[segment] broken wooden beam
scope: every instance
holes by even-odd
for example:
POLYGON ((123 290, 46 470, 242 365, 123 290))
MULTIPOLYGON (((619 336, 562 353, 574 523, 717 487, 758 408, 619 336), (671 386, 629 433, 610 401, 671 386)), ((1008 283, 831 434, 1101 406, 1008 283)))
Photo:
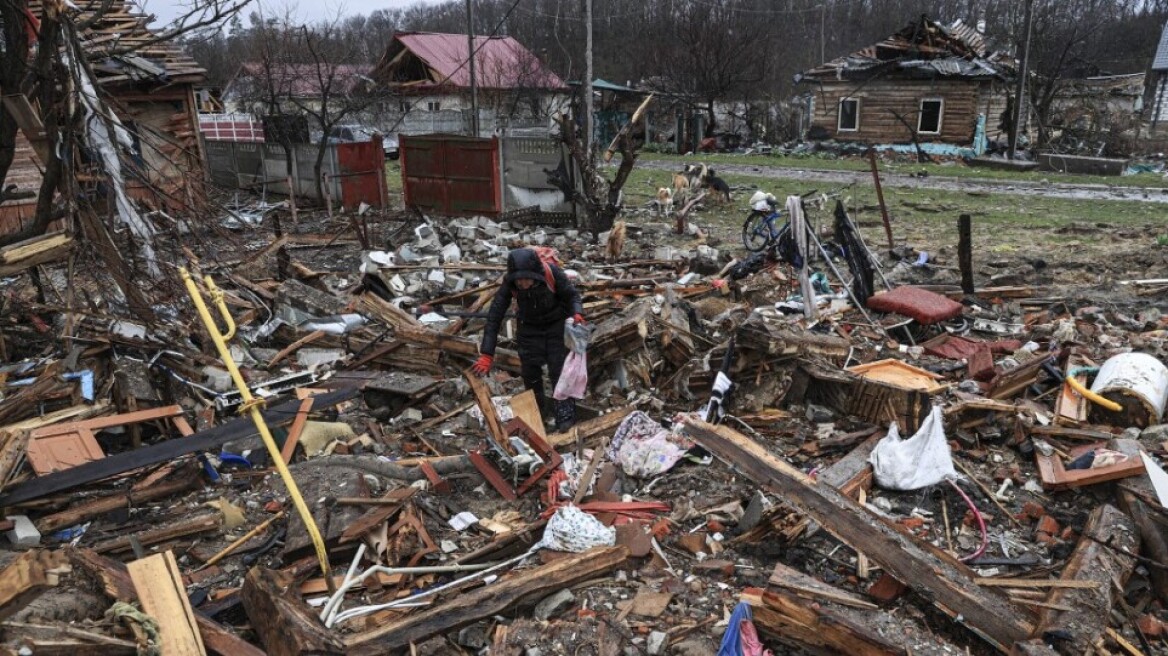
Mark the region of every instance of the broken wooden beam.
POLYGON ((115 494, 91 500, 59 512, 41 518, 37 523, 37 529, 43 534, 49 534, 59 529, 77 524, 120 508, 130 508, 145 502, 163 498, 193 489, 200 485, 198 473, 193 467, 171 475, 169 480, 159 484, 147 486, 144 489, 115 494))
POLYGON ((1053 644, 1057 652, 1065 654, 1084 654, 1090 652, 1109 626, 1112 607, 1136 564, 1136 559, 1130 555, 1138 552, 1140 541, 1136 526, 1129 517, 1113 506, 1106 504, 1095 508, 1089 517, 1077 546, 1062 573, 1061 581, 1095 585, 1090 588, 1054 588, 1045 600, 1049 604, 1074 608, 1070 611, 1046 610, 1042 612, 1038 627, 1031 635, 1035 638, 1056 635, 1062 637, 1053 644))
POLYGON ((971 570, 933 545, 918 541, 912 536, 830 486, 818 484, 803 473, 770 453, 752 440, 726 427, 689 419, 685 426, 685 433, 706 449, 801 510, 839 539, 864 554, 896 579, 910 584, 930 599, 944 612, 956 618, 1000 651, 1008 652, 1014 643, 1026 639, 1033 629, 1026 610, 1015 605, 1000 591, 981 588, 974 583, 971 570))
POLYGON ((338 637, 328 630, 301 599, 296 591, 293 577, 285 573, 261 567, 253 567, 247 574, 241 591, 244 608, 266 652, 271 656, 298 656, 311 654, 317 656, 345 654, 345 648, 338 637))
MULTIPOLYGON (((156 444, 109 456, 62 471, 37 477, 16 487, 0 497, 0 506, 8 506, 70 489, 143 467, 170 461, 180 456, 199 451, 217 452, 218 447, 232 440, 244 439, 257 434, 254 423, 247 417, 240 417, 213 428, 182 438, 166 440, 156 444)), ((297 399, 263 410, 263 418, 271 427, 293 420, 301 403, 297 399)), ((355 388, 345 388, 315 397, 314 408, 319 409, 331 407, 356 396, 359 391, 355 388)))
POLYGON ((566 432, 560 433, 554 433, 548 436, 547 442, 551 447, 556 449, 571 445, 575 445, 578 441, 582 444, 615 430, 625 418, 635 410, 635 406, 624 406, 603 415, 578 423, 566 432))
POLYGON ((0 248, 0 277, 8 277, 33 267, 48 263, 60 261, 66 257, 74 246, 74 239, 63 232, 55 232, 26 240, 0 248))
POLYGON ((622 565, 630 555, 628 549, 622 546, 600 547, 516 574, 471 592, 457 594, 445 602, 418 613, 386 623, 372 630, 352 636, 345 640, 346 654, 352 656, 375 656, 388 655, 431 636, 445 633, 502 613, 524 603, 533 603, 550 593, 595 577, 622 565))
MULTIPOLYGON (((741 599, 751 604, 754 623, 761 632, 789 645, 813 649, 818 653, 837 653, 852 656, 904 656, 909 653, 904 647, 868 628, 866 623, 852 617, 842 609, 836 609, 825 603, 812 603, 786 593, 767 591, 758 594, 745 594, 741 599)), ((883 611, 868 611, 880 615, 888 615, 883 611)))
POLYGON ((216 512, 196 516, 165 527, 150 529, 136 533, 119 536, 92 545, 92 549, 99 554, 123 552, 133 548, 133 541, 137 540, 142 547, 161 543, 191 535, 218 530, 223 522, 220 514, 216 512))
POLYGON ((202 656, 206 653, 178 566, 172 552, 168 551, 132 562, 127 565, 127 571, 134 585, 142 610, 157 621, 160 635, 159 649, 162 654, 178 656, 202 656))
MULTIPOLYGON (((433 330, 414 328, 403 328, 395 332, 395 338, 406 343, 424 346, 474 359, 479 356, 479 344, 472 339, 441 333, 433 330)), ((518 355, 514 350, 497 348, 494 357, 494 364, 499 367, 514 372, 518 372, 521 364, 518 355)))
POLYGON ((57 585, 62 566, 68 567, 67 561, 59 551, 38 550, 26 551, 0 571, 0 620, 6 619, 16 613, 45 589, 57 585))

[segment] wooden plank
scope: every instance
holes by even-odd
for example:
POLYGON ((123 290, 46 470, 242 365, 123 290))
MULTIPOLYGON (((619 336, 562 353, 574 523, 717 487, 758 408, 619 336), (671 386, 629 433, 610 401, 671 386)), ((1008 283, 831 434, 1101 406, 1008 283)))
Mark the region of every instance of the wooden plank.
POLYGON ((874 475, 869 459, 876 445, 885 435, 886 431, 880 430, 839 460, 826 468, 818 475, 817 480, 822 483, 834 487, 847 496, 856 498, 860 489, 867 490, 871 488, 874 475))
POLYGON ((856 608, 871 609, 878 609, 877 605, 866 600, 830 585, 804 573, 787 566, 780 562, 776 564, 768 581, 768 585, 782 589, 786 592, 804 599, 815 600, 825 600, 856 608))
POLYGON ((553 448, 558 449, 570 445, 575 445, 578 441, 587 442, 616 429, 625 418, 635 410, 635 406, 624 406, 608 413, 577 424, 567 432, 561 433, 554 433, 548 436, 547 443, 553 448))
POLYGON ((158 621, 161 641, 159 646, 162 654, 169 656, 202 656, 206 653, 196 620, 191 609, 177 564, 172 552, 168 551, 129 563, 127 569, 138 595, 143 611, 158 621))
POLYGON ((1046 598, 1047 604, 1070 607, 1072 611, 1044 611, 1032 637, 1041 637, 1045 632, 1056 631, 1070 637, 1059 647, 1062 653, 1088 654, 1109 625, 1112 607, 1136 564, 1135 558, 1122 553, 1138 554, 1139 539, 1136 527, 1130 518, 1110 504, 1097 506, 1090 515, 1075 549, 1062 574, 1062 580, 1077 583, 1094 583, 1097 587, 1092 589, 1076 588, 1055 588, 1046 598))
POLYGON ((75 432, 82 429, 96 432, 108 428, 160 419, 164 419, 183 415, 182 406, 173 405, 133 412, 106 416, 55 425, 38 429, 32 432, 32 438, 37 438, 57 434, 75 432))
POLYGON ((865 555, 897 579, 921 591, 943 611, 954 617, 961 616, 963 624, 1001 651, 1008 652, 1015 642, 1025 639, 1033 629, 1026 610, 1011 603, 1006 595, 996 590, 981 588, 974 583, 972 571, 949 555, 930 544, 919 542, 912 536, 829 486, 818 484, 750 439, 724 426, 716 426, 690 419, 685 425, 685 433, 706 449, 806 513, 826 530, 865 555))
POLYGON ((58 575, 53 572, 67 563, 61 552, 36 549, 25 552, 7 565, 0 573, 0 621, 15 614, 47 588, 58 584, 58 575))
POLYGON ((260 567, 254 567, 247 573, 241 593, 244 608, 267 653, 271 656, 298 656, 311 654, 315 656, 340 656, 345 653, 344 646, 336 635, 324 627, 316 616, 294 591, 294 581, 292 575, 260 567))
MULTIPOLYGON (((81 465, 65 471, 34 478, 0 497, 0 506, 8 506, 67 490, 143 467, 170 461, 180 456, 199 451, 215 451, 228 441, 250 437, 257 434, 251 417, 240 417, 221 425, 185 438, 173 439, 106 457, 98 461, 81 465)), ((269 426, 280 425, 293 419, 300 402, 290 401, 263 411, 262 415, 269 426)), ((336 405, 357 395, 357 388, 345 388, 316 397, 316 408, 321 409, 336 405)))
POLYGON ((281 451, 281 456, 285 464, 290 463, 293 457, 301 434, 307 421, 309 413, 314 403, 314 397, 310 397, 302 399, 295 418, 287 433, 286 439, 281 451))
POLYGON ((1084 581, 1053 579, 1034 579, 978 577, 973 580, 979 585, 992 587, 1029 588, 1076 589, 1097 589, 1101 585, 1095 581, 1084 581))
POLYGON ((161 543, 190 535, 218 530, 222 521, 221 515, 217 512, 197 516, 169 526, 143 531, 137 533, 115 537, 93 545, 92 549, 98 553, 114 553, 126 551, 132 548, 132 539, 136 539, 143 546, 161 543))
POLYGON ((196 471, 192 469, 185 472, 177 474, 170 480, 164 483, 148 486, 140 490, 116 494, 88 501, 68 509, 41 518, 36 524, 39 531, 43 534, 51 533, 61 528, 74 525, 122 507, 132 507, 136 504, 166 497, 195 488, 201 484, 196 471))
POLYGON ((519 418, 542 438, 546 440, 547 435, 541 411, 536 401, 534 391, 530 390, 525 391, 512 397, 510 401, 510 405, 515 417, 519 418))
POLYGON ((508 454, 515 455, 515 450, 511 447, 508 437, 496 412, 489 389, 484 381, 476 373, 469 369, 464 372, 464 378, 468 381, 471 390, 475 397, 478 406, 483 415, 486 426, 494 442, 508 454))
POLYGON ((379 656, 391 654, 431 636, 443 634, 508 611, 522 604, 535 602, 550 593, 596 577, 625 563, 629 556, 628 549, 622 546, 595 548, 586 552, 570 556, 541 567, 524 571, 470 592, 457 594, 445 602, 418 613, 385 623, 375 629, 351 636, 345 640, 346 654, 352 656, 379 656))

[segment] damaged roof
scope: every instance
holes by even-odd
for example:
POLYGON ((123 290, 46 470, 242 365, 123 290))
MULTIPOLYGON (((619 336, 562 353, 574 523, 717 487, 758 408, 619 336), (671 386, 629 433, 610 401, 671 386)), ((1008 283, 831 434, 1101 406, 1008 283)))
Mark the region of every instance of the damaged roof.
MULTIPOLYGON (((165 33, 148 26, 153 18, 130 0, 77 0, 70 4, 79 10, 73 18, 79 23, 88 23, 96 14, 100 16, 80 34, 82 47, 89 57, 97 83, 104 85, 146 83, 157 84, 198 83, 204 80, 206 71, 175 42, 165 37, 165 33)), ((44 17, 44 0, 29 0, 28 7, 33 16, 44 17)))
MULTIPOLYGON (((429 87, 434 86, 469 87, 468 43, 466 34, 452 34, 417 32, 400 32, 395 35, 374 70, 372 77, 388 84, 429 87), (409 66, 410 55, 423 65, 424 70, 409 66)), ((510 36, 498 37, 474 36, 476 75, 479 88, 489 89, 537 88, 550 89, 564 89, 565 85, 562 79, 548 68, 522 44, 510 36)))
POLYGON ((1012 59, 999 53, 988 53, 983 35, 975 29, 959 20, 948 27, 923 15, 898 32, 877 43, 822 64, 797 76, 797 80, 862 79, 884 74, 897 74, 904 77, 932 79, 940 77, 955 78, 1004 78, 1013 75, 1014 67, 1012 59))
POLYGON ((1152 71, 1163 71, 1168 70, 1168 22, 1166 22, 1162 32, 1161 36, 1154 58, 1152 65, 1152 71))

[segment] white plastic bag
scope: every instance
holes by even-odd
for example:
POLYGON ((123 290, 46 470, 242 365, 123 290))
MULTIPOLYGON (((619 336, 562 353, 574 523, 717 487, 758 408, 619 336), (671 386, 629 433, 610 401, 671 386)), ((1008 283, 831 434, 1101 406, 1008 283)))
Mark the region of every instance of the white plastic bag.
POLYGON ((896 423, 892 424, 886 437, 877 444, 869 459, 874 469, 875 480, 881 488, 906 491, 919 489, 937 484, 945 480, 958 478, 953 464, 950 450, 944 431, 941 407, 935 405, 929 416, 914 435, 907 439, 901 439, 896 423))
POLYGON ((583 399, 586 393, 588 377, 586 355, 571 351, 567 357, 553 394, 554 400, 564 400, 570 398, 583 399))

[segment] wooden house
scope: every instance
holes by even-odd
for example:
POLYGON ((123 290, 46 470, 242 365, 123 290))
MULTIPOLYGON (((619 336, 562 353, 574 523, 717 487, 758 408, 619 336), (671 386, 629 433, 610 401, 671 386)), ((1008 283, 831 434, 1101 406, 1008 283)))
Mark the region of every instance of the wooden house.
POLYGON ((1005 139, 1008 133, 1007 110, 1010 79, 1014 76, 1013 60, 999 54, 988 54, 982 33, 960 22, 947 26, 923 16, 888 38, 855 52, 830 61, 797 76, 797 81, 812 88, 809 137, 870 144, 943 144, 980 150, 988 140, 1005 139))
MULTIPOLYGON (((74 21, 87 26, 79 35, 101 96, 118 115, 134 142, 134 154, 125 160, 127 191, 147 206, 179 212, 200 206, 203 197, 204 161, 197 130, 198 122, 195 88, 205 79, 205 71, 174 42, 159 38, 160 33, 148 27, 152 18, 129 0, 78 0, 75 4, 80 10, 74 21)), ((23 105, 28 110, 17 116, 21 129, 17 135, 15 156, 4 183, 18 197, 0 204, 0 235, 16 232, 33 219, 43 166, 40 157, 50 150, 32 145, 27 135, 40 133, 31 105, 23 105)), ((29 10, 35 17, 43 16, 44 0, 29 0, 29 10)), ((82 193, 99 185, 101 180, 79 179, 82 193)))

